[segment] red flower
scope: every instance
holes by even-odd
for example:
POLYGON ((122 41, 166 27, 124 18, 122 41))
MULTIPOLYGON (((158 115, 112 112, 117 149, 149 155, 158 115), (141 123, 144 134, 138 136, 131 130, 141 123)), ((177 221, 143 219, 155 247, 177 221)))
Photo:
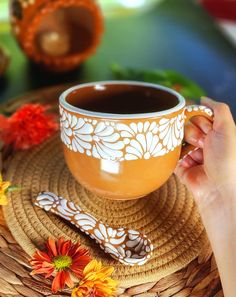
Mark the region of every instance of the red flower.
POLYGON ((49 107, 38 104, 26 104, 15 112, 12 116, 8 118, 1 115, 0 118, 0 137, 2 141, 6 144, 12 144, 15 149, 27 149, 33 146, 41 143, 52 135, 58 128, 58 124, 56 121, 56 115, 52 114, 46 113, 49 107))
POLYGON ((63 289, 66 285, 71 288, 75 285, 71 277, 73 275, 80 279, 83 277, 83 271, 86 266, 91 260, 87 249, 81 247, 79 243, 73 244, 70 240, 66 241, 62 238, 61 238, 56 241, 52 239, 49 239, 46 244, 46 251, 44 252, 39 250, 35 253, 30 261, 33 269, 32 274, 45 274, 45 279, 53 275, 56 276, 55 277, 52 283, 52 291, 56 293, 59 289, 63 289))

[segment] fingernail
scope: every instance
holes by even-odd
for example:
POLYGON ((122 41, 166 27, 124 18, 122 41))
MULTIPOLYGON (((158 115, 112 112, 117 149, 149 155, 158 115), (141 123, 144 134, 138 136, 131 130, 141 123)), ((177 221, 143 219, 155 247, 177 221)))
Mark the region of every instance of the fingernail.
POLYGON ((187 157, 185 155, 183 158, 179 160, 177 164, 180 165, 185 161, 183 160, 187 157))
POLYGON ((201 99, 202 100, 212 102, 214 100, 206 96, 202 96, 201 99))
POLYGON ((213 128, 213 126, 209 124, 208 123, 205 127, 205 132, 204 130, 205 134, 209 133, 209 130, 210 132, 213 128))
POLYGON ((178 161, 178 165, 182 165, 186 163, 185 159, 186 159, 189 154, 189 153, 185 155, 182 157, 183 158, 178 161))
POLYGON ((198 138, 198 143, 199 147, 203 148, 204 147, 204 143, 205 139, 203 137, 199 139, 198 138))
POLYGON ((186 159, 184 158, 183 158, 180 163, 179 166, 185 167, 189 167, 189 165, 186 159))
POLYGON ((197 146, 199 143, 199 138, 193 136, 189 136, 188 141, 190 143, 195 146, 197 146))

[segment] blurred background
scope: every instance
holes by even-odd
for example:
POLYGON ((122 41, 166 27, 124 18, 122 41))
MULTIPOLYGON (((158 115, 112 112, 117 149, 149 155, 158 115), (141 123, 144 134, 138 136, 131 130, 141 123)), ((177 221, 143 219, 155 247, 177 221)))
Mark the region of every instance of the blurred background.
MULTIPOLYGON (((54 50, 56 57, 53 63, 48 60, 40 61, 37 54, 29 44, 29 39, 24 43, 20 39, 21 33, 18 32, 21 23, 25 22, 22 31, 28 28, 36 26, 36 18, 27 19, 27 9, 31 11, 38 0, 12 0, 11 17, 9 17, 9 0, 0 0, 0 43, 2 58, 0 54, 0 103, 35 89, 66 83, 74 84, 80 82, 106 80, 115 78, 110 66, 115 63, 123 68, 154 70, 174 70, 194 81, 205 90, 207 95, 230 104, 233 111, 236 116, 236 24, 236 1, 220 0, 120 0, 99 0, 105 29, 99 38, 101 43, 96 45, 96 51, 88 54, 84 60, 73 67, 69 67, 63 52, 66 48, 66 37, 57 40, 61 45, 55 49, 51 44, 56 37, 49 32, 42 41, 48 51, 54 50), (55 67, 66 71, 53 71, 53 64, 55 67), (13 28, 9 25, 12 20, 13 28)), ((59 14, 55 13, 55 21, 44 16, 44 22, 40 26, 41 33, 46 28, 53 27, 60 18, 59 14)), ((81 13, 84 25, 87 21, 86 13, 81 13)), ((38 40, 34 47, 40 46, 38 40)), ((83 37, 78 35, 77 41, 83 37)))

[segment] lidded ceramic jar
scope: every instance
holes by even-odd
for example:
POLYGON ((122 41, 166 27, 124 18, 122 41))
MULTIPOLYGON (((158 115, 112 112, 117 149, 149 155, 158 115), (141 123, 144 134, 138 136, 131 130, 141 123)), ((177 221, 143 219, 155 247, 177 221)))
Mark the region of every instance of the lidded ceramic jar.
POLYGON ((103 18, 101 10, 99 6, 95 0, 10 0, 10 8, 12 28, 21 47, 28 57, 38 64, 40 64, 53 71, 61 72, 71 70, 75 68, 94 53, 100 41, 103 30, 103 18))

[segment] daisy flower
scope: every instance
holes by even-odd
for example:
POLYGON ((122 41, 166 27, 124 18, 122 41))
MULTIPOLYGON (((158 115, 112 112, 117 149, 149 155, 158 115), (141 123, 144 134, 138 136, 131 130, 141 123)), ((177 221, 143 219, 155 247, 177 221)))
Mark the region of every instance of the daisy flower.
POLYGON ((85 267, 91 260, 89 254, 88 250, 84 248, 78 243, 74 244, 69 240, 66 241, 62 238, 60 238, 56 241, 50 238, 46 244, 46 250, 44 251, 37 250, 30 261, 33 269, 32 274, 44 274, 45 278, 54 277, 52 284, 52 291, 55 292, 62 289, 67 285, 68 287, 73 288, 74 286, 73 275, 80 280, 83 276, 83 271, 85 267))

